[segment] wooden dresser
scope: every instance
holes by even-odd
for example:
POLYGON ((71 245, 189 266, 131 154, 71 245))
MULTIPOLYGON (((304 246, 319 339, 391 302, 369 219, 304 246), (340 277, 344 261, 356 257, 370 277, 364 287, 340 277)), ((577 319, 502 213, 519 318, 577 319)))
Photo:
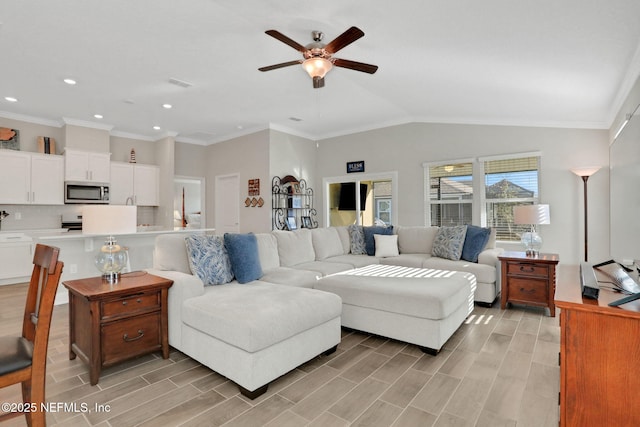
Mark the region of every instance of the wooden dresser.
MULTIPOLYGON (((592 426, 640 426, 640 300, 616 308, 607 306, 609 302, 619 299, 624 295, 604 289, 600 289, 599 300, 582 299, 579 268, 574 266, 561 269, 556 289, 555 302, 560 311, 561 340, 560 355, 560 426, 592 426)), ((603 281, 611 280, 603 276, 598 276, 603 281)))
POLYGON ((110 284, 102 281, 101 277, 64 281, 63 285, 69 290, 69 327, 70 331, 69 356, 71 360, 77 356, 90 366, 90 382, 92 386, 98 383, 101 369, 140 355, 161 350, 164 359, 169 358, 167 304, 168 290, 174 281, 142 272, 124 273, 118 283, 110 284))
POLYGON ((511 302, 535 306, 548 307, 551 318, 555 316, 554 294, 556 279, 556 267, 559 261, 558 255, 542 253, 535 257, 528 256, 523 252, 506 251, 498 256, 501 262, 501 278, 502 282, 501 297, 501 308, 505 309, 508 303, 511 302))

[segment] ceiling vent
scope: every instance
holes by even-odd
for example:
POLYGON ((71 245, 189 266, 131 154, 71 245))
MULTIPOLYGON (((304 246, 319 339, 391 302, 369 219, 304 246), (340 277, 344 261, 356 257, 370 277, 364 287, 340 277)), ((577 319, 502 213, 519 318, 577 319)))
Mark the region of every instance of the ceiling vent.
POLYGON ((169 83, 185 88, 187 88, 193 86, 193 84, 179 79, 173 78, 169 78, 169 83))

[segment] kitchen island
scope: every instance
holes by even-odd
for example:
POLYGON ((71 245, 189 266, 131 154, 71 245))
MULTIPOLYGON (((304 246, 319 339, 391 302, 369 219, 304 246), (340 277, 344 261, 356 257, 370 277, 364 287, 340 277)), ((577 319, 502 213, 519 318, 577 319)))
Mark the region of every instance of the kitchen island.
MULTIPOLYGON (((60 260, 64 262, 64 266, 61 281, 78 279, 99 276, 100 272, 95 265, 94 259, 107 236, 103 235, 92 235, 84 234, 80 231, 66 231, 66 229, 48 229, 46 230, 17 230, 11 233, 16 234, 22 233, 30 239, 32 245, 40 243, 60 248, 60 260)), ((115 236, 121 246, 128 248, 130 270, 135 271, 152 267, 153 257, 153 250, 156 236, 163 234, 179 233, 184 234, 213 234, 215 229, 211 228, 199 229, 186 228, 164 229, 157 227, 140 227, 136 233, 115 236)), ((55 302, 55 304, 68 303, 68 294, 64 287, 59 287, 55 302)), ((17 277, 3 280, 0 284, 19 283, 28 282, 30 274, 29 270, 24 277, 17 277)))

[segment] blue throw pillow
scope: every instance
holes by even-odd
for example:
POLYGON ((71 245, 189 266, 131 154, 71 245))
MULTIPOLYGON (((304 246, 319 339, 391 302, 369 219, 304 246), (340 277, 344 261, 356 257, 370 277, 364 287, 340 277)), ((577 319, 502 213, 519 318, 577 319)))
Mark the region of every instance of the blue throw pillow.
POLYGON ((363 228, 365 240, 365 248, 367 255, 371 256, 375 256, 375 245, 374 234, 385 235, 393 235, 393 226, 384 227, 382 226, 368 226, 363 228))
POLYGON ((477 263, 479 254, 483 251, 490 237, 491 232, 491 228, 484 228, 472 225, 468 225, 467 228, 466 235, 462 251, 461 259, 472 262, 477 263))
POLYGON ((201 279, 205 286, 222 284, 227 283, 233 280, 233 276, 231 264, 221 236, 197 235, 189 235, 185 240, 190 268, 194 275, 201 279))
POLYGON ((228 253, 234 275, 237 281, 242 284, 257 280, 263 275, 259 258, 258 247, 256 236, 252 233, 244 234, 238 234, 224 233, 224 243, 228 253))

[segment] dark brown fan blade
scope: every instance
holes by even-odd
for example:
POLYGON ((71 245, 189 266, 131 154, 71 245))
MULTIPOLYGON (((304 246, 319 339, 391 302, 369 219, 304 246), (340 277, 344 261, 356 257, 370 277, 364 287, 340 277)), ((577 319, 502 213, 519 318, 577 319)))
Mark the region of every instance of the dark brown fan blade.
POLYGON ((259 71, 263 71, 263 72, 272 70, 289 66, 300 64, 303 60, 293 60, 295 61, 291 61, 272 65, 259 68, 259 71))
POLYGON ((298 51, 302 53, 306 52, 307 49, 303 46, 276 30, 266 30, 265 33, 290 46, 298 51))
POLYGON ((367 73, 372 74, 376 72, 379 66, 359 62, 348 60, 335 58, 332 65, 339 67, 351 69, 367 73))
POLYGON ((322 77, 313 77, 313 88, 320 88, 324 87, 324 78, 322 77))
POLYGON ((327 53, 333 54, 360 38, 364 36, 364 32, 358 28, 353 26, 347 30, 328 44, 324 48, 327 53))

